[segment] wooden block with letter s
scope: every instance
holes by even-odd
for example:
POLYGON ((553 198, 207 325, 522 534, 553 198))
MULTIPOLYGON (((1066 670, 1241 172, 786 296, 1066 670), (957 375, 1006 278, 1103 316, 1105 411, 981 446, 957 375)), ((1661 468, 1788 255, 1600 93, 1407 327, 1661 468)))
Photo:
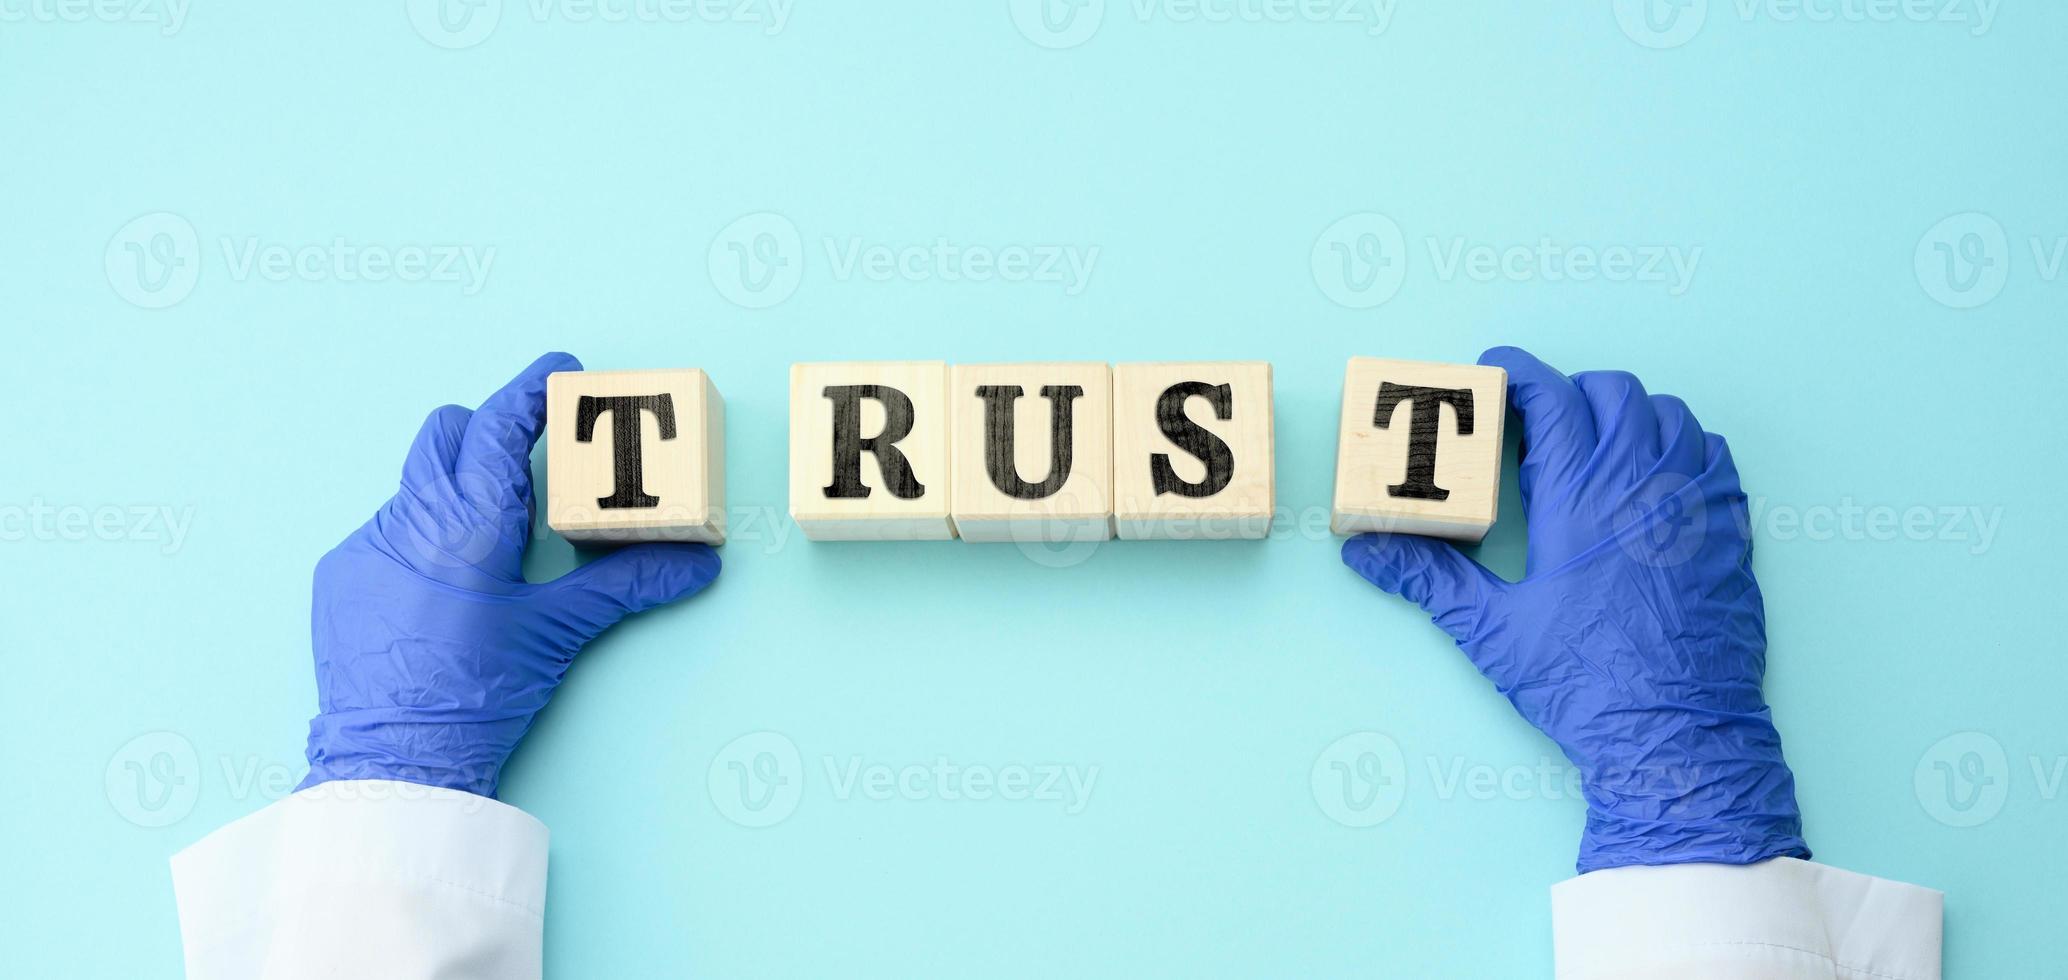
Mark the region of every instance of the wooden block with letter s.
POLYGON ((1265 361, 1124 363, 1114 367, 1114 470, 1116 534, 1121 539, 1259 539, 1267 536, 1273 518, 1275 478, 1271 369, 1265 361))
POLYGON ((1105 540, 1111 537, 1112 487, 1111 475, 1112 372, 1105 362, 1043 362, 1035 363, 958 365, 952 367, 950 391, 953 423, 953 514, 958 536, 967 541, 1073 542, 1105 540))
POLYGON ((1500 488, 1507 374, 1501 368, 1356 357, 1350 360, 1344 384, 1331 526, 1338 535, 1371 531, 1411 533, 1478 542, 1495 521, 1500 488))
POLYGON ((703 370, 560 371, 547 378, 547 524, 575 543, 604 544, 659 540, 722 544, 725 537, 724 482, 724 410, 722 397, 703 370))
POLYGON ((941 540, 954 538, 947 364, 937 361, 915 362, 847 362, 794 364, 791 371, 789 480, 790 514, 808 539, 817 540, 941 540))

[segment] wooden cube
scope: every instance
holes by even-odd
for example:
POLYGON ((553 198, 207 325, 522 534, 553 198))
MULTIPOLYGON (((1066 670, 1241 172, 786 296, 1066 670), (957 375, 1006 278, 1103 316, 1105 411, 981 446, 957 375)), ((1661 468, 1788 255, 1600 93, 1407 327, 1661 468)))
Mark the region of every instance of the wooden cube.
POLYGON ((953 538, 950 433, 946 363, 930 362, 860 362, 795 364, 791 371, 790 418, 790 513, 803 532, 811 540, 939 540, 953 538))
POLYGON ((1255 539, 1267 536, 1273 516, 1275 483, 1271 370, 1268 362, 1165 362, 1118 364, 1113 371, 1115 527, 1121 539, 1255 539))
POLYGON ((950 397, 953 426, 953 516, 958 535, 966 541, 1072 542, 1106 540, 1112 536, 1111 371, 1104 362, 1050 362, 954 366, 951 371, 950 397))
POLYGON ((1478 542, 1495 521, 1499 495, 1506 388, 1506 373, 1501 368, 1355 357, 1349 361, 1343 394, 1332 518, 1333 531, 1344 535, 1370 531, 1413 533, 1478 542))
POLYGON ((547 379, 547 524, 570 541, 592 544, 661 540, 722 544, 725 537, 724 482, 724 410, 722 398, 703 370, 557 372, 547 379))

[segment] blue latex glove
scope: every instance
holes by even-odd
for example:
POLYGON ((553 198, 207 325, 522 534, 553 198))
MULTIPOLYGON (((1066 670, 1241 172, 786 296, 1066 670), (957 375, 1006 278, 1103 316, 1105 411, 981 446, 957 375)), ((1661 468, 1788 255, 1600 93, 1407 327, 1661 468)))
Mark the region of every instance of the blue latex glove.
POLYGON ((1588 372, 1568 378, 1519 348, 1494 348, 1479 361, 1508 371, 1510 402, 1524 424, 1519 479, 1529 536, 1525 579, 1508 584, 1447 543, 1404 534, 1358 536, 1343 545, 1343 561, 1380 588, 1421 605, 1524 716, 1558 744, 1580 771, 1589 808, 1577 869, 1701 862, 1747 864, 1778 856, 1808 857, 1789 770, 1761 690, 1766 655, 1762 598, 1753 575, 1743 493, 1725 440, 1702 430, 1685 403, 1669 395, 1652 396, 1627 372, 1588 372))
POLYGON ((313 642, 320 713, 311 721, 304 788, 339 779, 388 779, 494 796, 501 767, 547 701, 580 648, 624 616, 696 593, 718 575, 720 559, 704 544, 640 544, 612 552, 547 584, 531 585, 522 578, 521 559, 529 537, 532 501, 529 455, 543 425, 546 376, 582 368, 573 356, 555 352, 539 359, 474 411, 448 404, 426 419, 404 463, 400 490, 367 522, 318 562, 314 578, 313 642))

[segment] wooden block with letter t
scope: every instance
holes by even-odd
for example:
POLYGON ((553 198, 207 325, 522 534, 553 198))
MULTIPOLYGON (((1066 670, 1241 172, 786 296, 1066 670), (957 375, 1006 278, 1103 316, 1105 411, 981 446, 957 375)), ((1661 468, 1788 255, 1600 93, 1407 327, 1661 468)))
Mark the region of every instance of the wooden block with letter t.
POLYGON ((1349 361, 1343 393, 1332 520, 1335 533, 1400 532, 1478 542, 1495 521, 1499 494, 1506 387, 1506 372, 1500 368, 1358 357, 1349 361))
POLYGON ((580 371, 552 373, 547 379, 547 524, 570 541, 595 544, 658 540, 724 543, 723 399, 703 370, 686 369, 646 371, 580 371))
POLYGON ((1267 536, 1273 516, 1275 478, 1271 370, 1266 362, 1156 362, 1119 364, 1114 369, 1114 469, 1116 533, 1121 539, 1255 539, 1267 536))
POLYGON ((1111 537, 1112 494, 1111 467, 1111 370, 1104 362, 957 365, 951 369, 950 399, 953 424, 953 514, 958 536, 968 541, 1072 542, 1105 540, 1111 537))
POLYGON ((947 365, 934 362, 859 362, 794 364, 791 371, 789 480, 791 517, 811 540, 938 540, 954 538, 951 505, 950 415, 947 399, 947 365))

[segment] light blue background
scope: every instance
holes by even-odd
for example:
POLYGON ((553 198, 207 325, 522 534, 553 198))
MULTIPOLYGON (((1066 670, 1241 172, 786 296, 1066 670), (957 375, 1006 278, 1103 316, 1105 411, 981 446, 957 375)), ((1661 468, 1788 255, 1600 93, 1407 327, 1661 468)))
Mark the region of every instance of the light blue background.
MULTIPOLYGON (((171 25, 35 14, 0 22, 0 317, 7 343, 0 557, 7 860, 0 972, 10 976, 176 976, 180 952, 165 857, 292 785, 313 700, 306 622, 311 564, 390 493, 403 450, 427 409, 480 398, 543 349, 568 348, 596 368, 703 366, 727 395, 731 500, 762 515, 785 509, 786 365, 799 359, 1268 359, 1275 366, 1279 502, 1301 515, 1327 507, 1340 373, 1351 354, 1468 361, 1493 343, 1523 344, 1564 368, 1630 368, 1730 437, 1756 509, 1772 651, 1768 688, 1820 860, 1946 890, 1948 976, 2028 976, 2057 970, 2068 853, 2060 602, 2063 282, 2048 252, 2068 231, 2062 5, 2013 0, 1968 23, 1785 20, 1721 0, 1651 49, 1620 27, 1614 4, 1404 4, 1378 34, 1354 24, 1181 21, 1182 8, 1106 0, 1088 40, 1020 32, 1004 1, 888 6, 801 0, 783 25, 543 20, 514 0, 480 41, 415 29, 406 6, 200 3, 171 25), (933 243, 1098 247, 1088 283, 840 278, 827 245, 933 243), (1691 282, 1476 280, 1431 261, 1456 238, 1473 245, 1701 248, 1691 282), (235 268, 240 249, 356 245, 494 248, 486 282, 274 280, 235 268), (800 283, 766 310, 729 302, 720 229, 764 211, 799 230, 800 283), (1328 226, 1372 211, 1403 231, 1398 294, 1325 293, 1328 226), (191 293, 141 293, 124 225, 162 211, 193 228, 191 293), (1852 507, 1981 508, 1998 526, 1811 534, 1787 522, 1852 507), (24 524, 34 508, 167 507, 192 517, 187 534, 78 531, 24 524), (1934 264, 1934 224, 1969 211, 1973 257, 2005 278, 1967 293, 1934 264), (157 731, 192 809, 129 780, 130 740, 157 731), (1984 787, 1934 782, 1973 750, 1984 787)), ((1583 810, 1558 788, 1470 793, 1452 773, 1526 774, 1554 754, 1419 614, 1339 567, 1334 539, 1289 527, 1268 543, 1117 543, 1060 568, 1003 545, 814 545, 764 529, 725 548, 726 573, 707 596, 624 626, 588 650, 508 773, 503 796, 551 825, 550 976, 1036 974, 1548 976, 1548 886, 1570 874, 1583 810), (843 798, 827 769, 934 763, 1098 767, 1088 802, 843 798), (774 827, 740 827, 706 777, 734 738, 769 730, 799 749, 802 802, 774 827), (1332 821, 1309 776, 1332 742, 1368 731, 1400 746, 1398 813, 1366 829, 1332 821)), ((1485 559, 1518 571, 1522 537, 1512 488, 1485 559)), ((555 537, 533 550, 535 578, 570 567, 570 549, 555 537)))

